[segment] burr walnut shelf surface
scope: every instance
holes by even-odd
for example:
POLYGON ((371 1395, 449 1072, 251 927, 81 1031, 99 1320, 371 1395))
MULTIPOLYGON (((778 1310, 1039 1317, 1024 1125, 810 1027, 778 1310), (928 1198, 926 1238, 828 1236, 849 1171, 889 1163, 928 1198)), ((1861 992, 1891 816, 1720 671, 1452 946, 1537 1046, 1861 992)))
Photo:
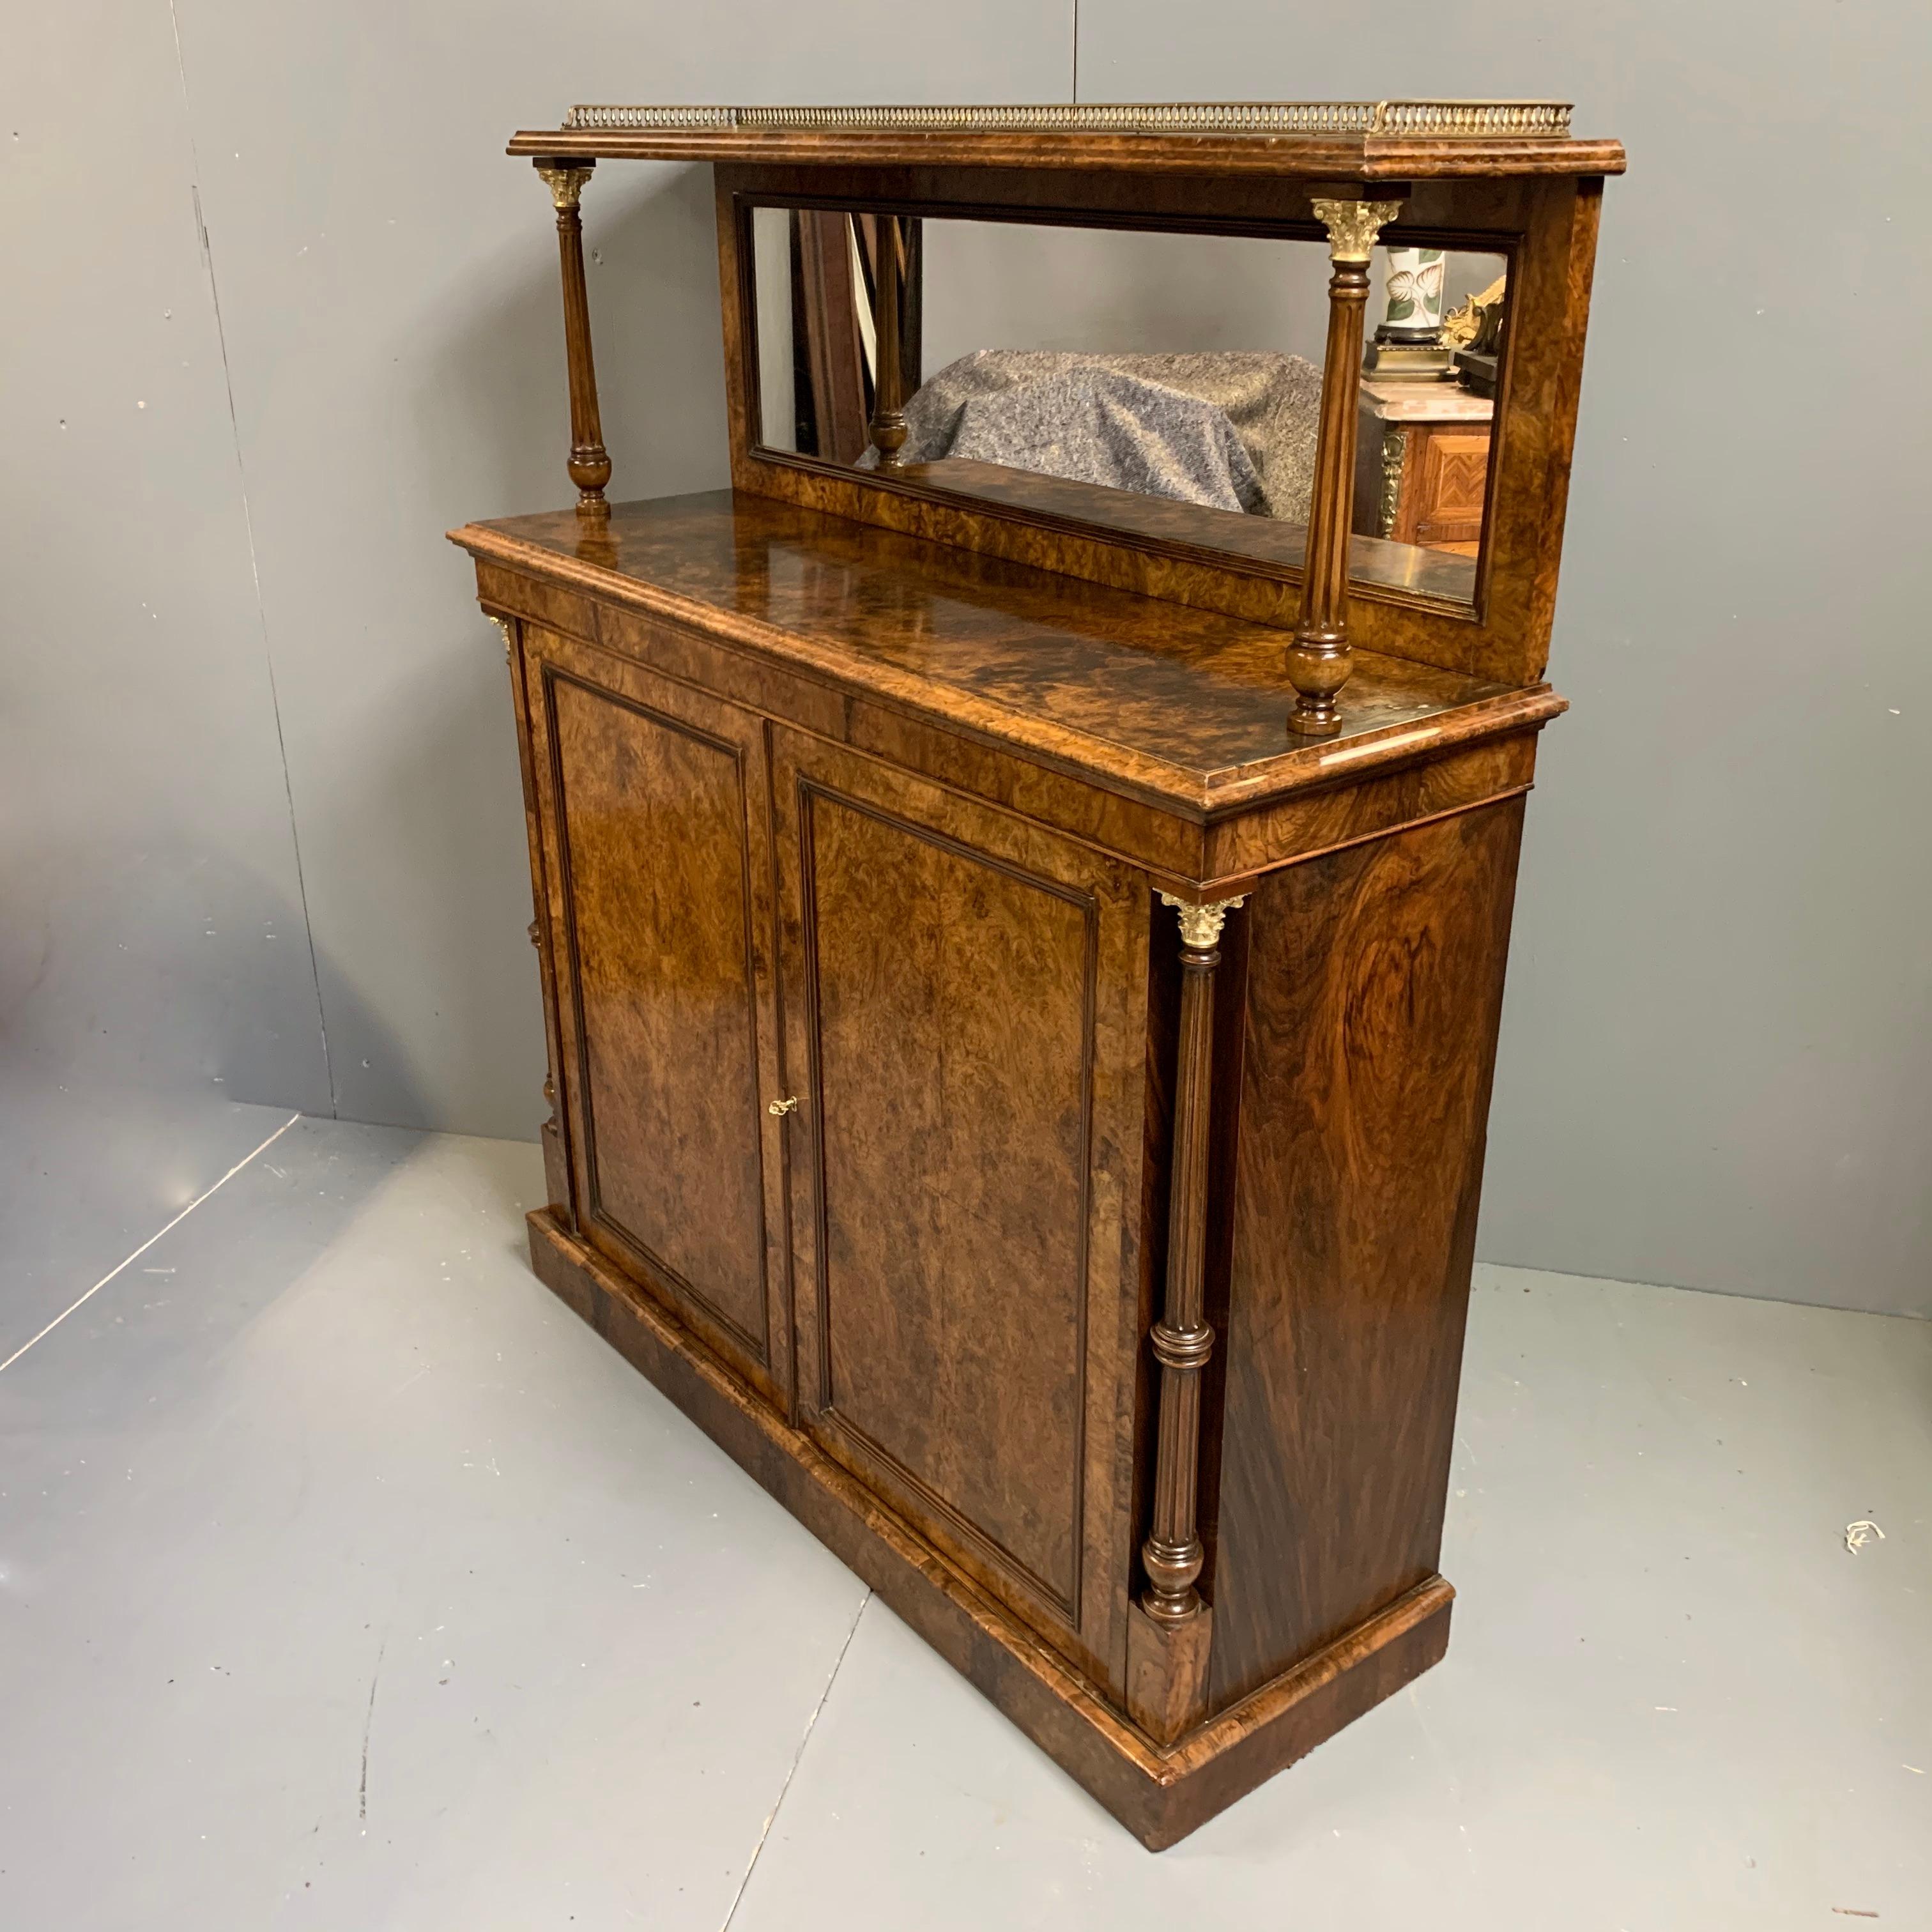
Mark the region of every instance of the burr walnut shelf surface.
POLYGON ((716 492, 623 505, 593 530, 568 512, 472 525, 460 538, 478 555, 638 610, 721 627, 779 664, 934 712, 950 723, 1076 764, 1092 781, 1202 814, 1328 782, 1337 770, 1364 770, 1511 722, 1546 719, 1562 707, 1546 686, 1519 690, 1391 658, 1357 655, 1346 734, 1317 747, 1290 744, 1281 726, 1294 694, 1282 671, 1280 631, 1210 611, 1156 601, 742 493, 716 492))
MULTIPOLYGON (((1436 1570, 1520 826, 1540 728, 1564 707, 1543 680, 1600 175, 1622 166, 1614 143, 1571 142, 1558 105, 1383 103, 1144 110, 584 110, 512 147, 537 160, 557 214, 577 507, 458 530, 511 660, 547 1033, 546 1204, 530 1218, 536 1272, 1146 1844, 1167 1846, 1410 1680, 1444 1653, 1452 1592, 1436 1570), (879 190, 891 206, 1048 207, 1085 219, 1266 222, 1269 177, 1291 183, 1289 221, 1330 232, 1329 352, 1307 527, 1216 542, 1228 524, 1003 470, 977 506, 926 476, 838 476, 754 446, 742 194, 809 195, 822 172, 842 198, 879 190), (1351 644, 1350 511, 1366 240, 1394 204, 1346 200, 1400 167, 1438 226, 1518 250, 1523 314, 1545 332, 1504 358, 1496 472, 1517 484, 1465 609, 1424 573, 1358 586, 1371 618, 1351 644), (578 201, 597 158, 716 160, 734 490, 611 506, 596 394, 578 201)), ((902 340, 898 272, 880 272, 874 339, 902 340)), ((875 380, 874 446, 898 448, 890 354, 875 380)))

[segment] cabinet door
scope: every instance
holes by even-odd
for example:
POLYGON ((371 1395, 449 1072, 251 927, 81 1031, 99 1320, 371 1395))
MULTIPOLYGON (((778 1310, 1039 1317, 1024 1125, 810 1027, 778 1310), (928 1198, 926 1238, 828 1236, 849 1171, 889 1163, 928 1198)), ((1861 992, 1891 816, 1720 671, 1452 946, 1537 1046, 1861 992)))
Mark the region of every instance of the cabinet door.
POLYGON ((586 645, 532 630, 526 662, 532 761, 538 774, 578 1224, 585 1239, 663 1301, 767 1396, 783 1406, 791 1384, 778 1123, 766 1109, 778 1088, 766 760, 760 719, 586 645))
POLYGON ((1132 1540, 1130 1433, 1140 1318, 1138 1221, 1149 894, 1139 874, 1036 826, 838 748, 777 729, 772 736, 788 1072, 801 1100, 790 1128, 800 1415, 818 1440, 969 1574, 1104 1684, 1119 1682, 1132 1540))
POLYGON ((1487 428, 1470 429, 1436 426, 1418 433, 1424 438, 1414 480, 1413 540, 1417 544, 1476 554, 1480 549, 1487 486, 1490 436, 1487 428))

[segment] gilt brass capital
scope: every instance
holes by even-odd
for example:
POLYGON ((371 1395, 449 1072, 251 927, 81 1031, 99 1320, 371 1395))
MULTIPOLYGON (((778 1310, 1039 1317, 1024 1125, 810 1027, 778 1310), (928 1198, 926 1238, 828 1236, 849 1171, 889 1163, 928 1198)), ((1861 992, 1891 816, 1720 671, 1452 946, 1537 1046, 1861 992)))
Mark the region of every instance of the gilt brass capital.
POLYGON ((534 163, 537 172, 550 190, 555 208, 560 213, 578 208, 582 190, 593 172, 592 165, 548 162, 540 160, 534 163))
POLYGON ((1397 218, 1402 205, 1396 201, 1378 202, 1316 199, 1312 201, 1312 211, 1329 232, 1331 261, 1360 264, 1367 262, 1380 230, 1397 218))
POLYGON ((1162 903, 1178 910, 1184 944, 1192 950, 1210 950, 1220 937, 1228 912, 1244 904, 1244 896, 1204 904, 1191 904, 1164 892, 1159 895, 1162 903))

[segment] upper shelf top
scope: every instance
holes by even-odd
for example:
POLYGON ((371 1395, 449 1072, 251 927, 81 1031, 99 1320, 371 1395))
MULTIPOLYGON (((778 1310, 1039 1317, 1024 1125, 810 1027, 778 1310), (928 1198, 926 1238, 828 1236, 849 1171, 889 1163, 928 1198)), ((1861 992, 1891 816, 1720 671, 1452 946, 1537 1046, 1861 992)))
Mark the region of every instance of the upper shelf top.
POLYGON ((1153 172, 1251 172, 1368 181, 1535 175, 1585 176, 1622 172, 1625 160, 1620 142, 1569 137, 1569 103, 1387 100, 1384 101, 850 106, 574 106, 559 129, 519 131, 508 145, 512 155, 898 166, 915 165, 1136 169, 1153 172))

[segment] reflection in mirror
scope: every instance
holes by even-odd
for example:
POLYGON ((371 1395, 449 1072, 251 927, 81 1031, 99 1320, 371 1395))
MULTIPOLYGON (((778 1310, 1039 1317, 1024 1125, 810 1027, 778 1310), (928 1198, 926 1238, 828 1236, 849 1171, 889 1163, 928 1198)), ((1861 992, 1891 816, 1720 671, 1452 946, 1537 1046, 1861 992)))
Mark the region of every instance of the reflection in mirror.
MULTIPOLYGON (((760 206, 751 218, 761 442, 766 447, 1121 532, 1167 538, 1276 566, 1299 566, 1312 483, 1328 309, 1328 250, 1316 241, 1036 225, 760 206)), ((1350 575, 1459 602, 1471 603, 1487 510, 1490 418, 1501 338, 1502 257, 1407 248, 1376 251, 1368 314, 1373 338, 1362 374, 1350 575)))

